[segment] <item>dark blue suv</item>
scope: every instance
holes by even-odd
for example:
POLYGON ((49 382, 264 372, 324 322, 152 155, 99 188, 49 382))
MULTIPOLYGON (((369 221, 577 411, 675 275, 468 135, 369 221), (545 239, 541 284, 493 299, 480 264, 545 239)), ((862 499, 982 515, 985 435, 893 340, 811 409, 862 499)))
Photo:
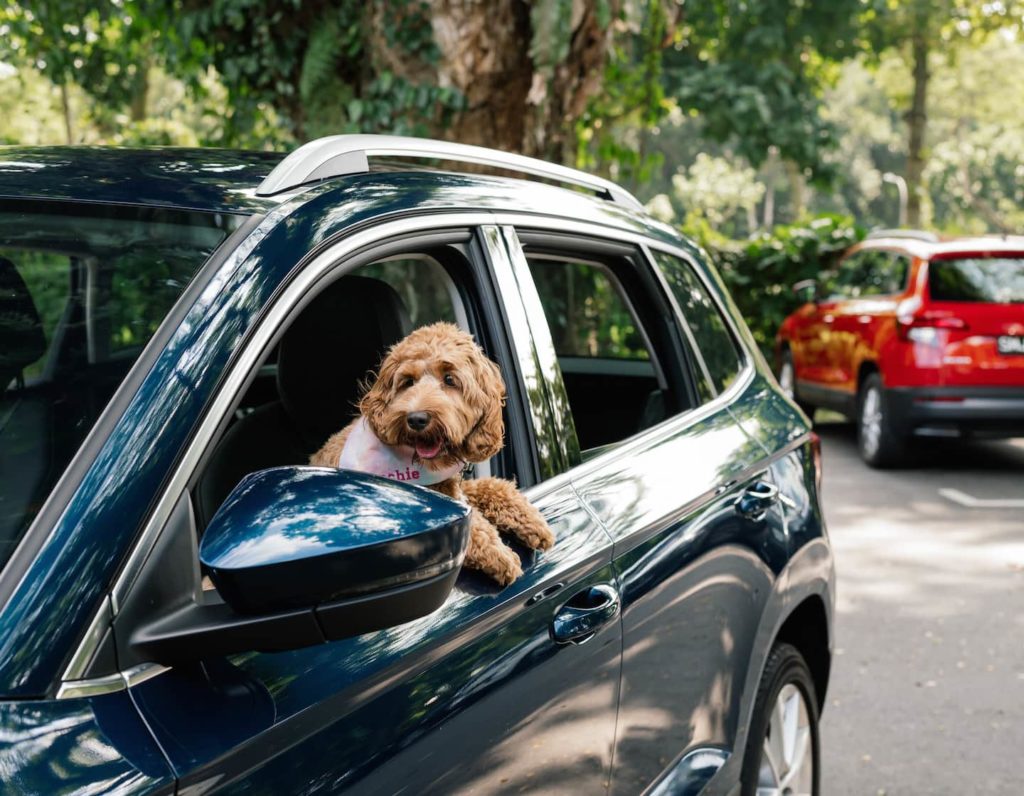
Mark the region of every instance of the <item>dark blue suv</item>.
POLYGON ((830 674, 834 567, 819 502, 820 450, 805 416, 782 394, 705 255, 610 182, 536 160, 442 142, 374 136, 339 136, 310 143, 290 155, 189 150, 9 149, 0 151, 0 760, 5 793, 505 793, 809 794, 818 792, 818 720, 830 674), (426 489, 305 464, 326 438, 350 420, 361 383, 390 345, 413 328, 440 319, 469 330, 501 368, 508 387, 505 449, 472 472, 514 478, 547 519, 558 541, 544 554, 519 548, 525 574, 506 589, 461 568, 469 509, 426 489))

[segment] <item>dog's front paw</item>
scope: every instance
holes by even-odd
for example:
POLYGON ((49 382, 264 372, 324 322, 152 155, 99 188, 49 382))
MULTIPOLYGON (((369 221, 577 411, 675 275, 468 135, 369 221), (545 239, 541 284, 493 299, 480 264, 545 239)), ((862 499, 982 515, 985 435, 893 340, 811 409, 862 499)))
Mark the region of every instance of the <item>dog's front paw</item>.
POLYGON ((544 551, 548 550, 554 545, 555 537, 548 525, 538 513, 537 521, 532 521, 517 529, 515 535, 527 546, 533 549, 544 551))
POLYGON ((522 575, 522 566, 518 555, 511 549, 503 545, 493 550, 494 555, 491 560, 486 563, 485 573, 504 586, 509 585, 522 575))

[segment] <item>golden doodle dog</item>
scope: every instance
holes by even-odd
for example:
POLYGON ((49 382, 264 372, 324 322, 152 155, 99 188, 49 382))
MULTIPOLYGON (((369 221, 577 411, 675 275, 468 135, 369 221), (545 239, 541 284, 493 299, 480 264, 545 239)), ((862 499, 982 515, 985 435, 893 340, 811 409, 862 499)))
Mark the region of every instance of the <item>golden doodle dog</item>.
POLYGON ((333 436, 309 459, 312 465, 361 470, 397 480, 425 485, 471 506, 471 535, 464 566, 484 572, 503 586, 512 582, 522 573, 519 556, 502 542, 499 531, 510 533, 532 549, 548 550, 555 539, 545 520, 510 481, 489 477, 462 481, 465 465, 485 461, 502 449, 504 432, 502 410, 506 390, 498 366, 488 359, 470 335, 449 323, 437 323, 417 329, 389 349, 374 382, 359 401, 360 416, 333 436))

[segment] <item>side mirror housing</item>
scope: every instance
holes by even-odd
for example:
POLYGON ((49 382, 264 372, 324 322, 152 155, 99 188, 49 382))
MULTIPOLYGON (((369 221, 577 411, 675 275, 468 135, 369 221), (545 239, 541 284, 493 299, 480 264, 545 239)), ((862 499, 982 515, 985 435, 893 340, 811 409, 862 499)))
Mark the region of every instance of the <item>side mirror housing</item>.
POLYGON ((355 472, 311 467, 281 467, 249 474, 239 483, 212 519, 201 541, 199 557, 222 599, 191 599, 133 632, 132 648, 140 657, 166 664, 251 650, 289 649, 343 638, 400 624, 430 614, 445 601, 458 575, 469 541, 469 507, 433 491, 355 472))

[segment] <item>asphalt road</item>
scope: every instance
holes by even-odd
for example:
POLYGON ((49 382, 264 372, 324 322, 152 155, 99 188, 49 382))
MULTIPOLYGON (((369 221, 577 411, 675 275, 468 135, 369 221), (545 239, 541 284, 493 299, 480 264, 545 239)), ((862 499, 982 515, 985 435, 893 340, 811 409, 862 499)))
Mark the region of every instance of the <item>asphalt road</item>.
POLYGON ((823 439, 823 500, 837 566, 836 654, 822 727, 823 793, 827 796, 859 794, 1020 794, 1024 788, 1024 441, 928 444, 909 468, 886 472, 869 470, 857 457, 853 426, 821 422, 817 428, 823 439), (972 499, 1009 502, 1002 505, 960 505, 972 499))

